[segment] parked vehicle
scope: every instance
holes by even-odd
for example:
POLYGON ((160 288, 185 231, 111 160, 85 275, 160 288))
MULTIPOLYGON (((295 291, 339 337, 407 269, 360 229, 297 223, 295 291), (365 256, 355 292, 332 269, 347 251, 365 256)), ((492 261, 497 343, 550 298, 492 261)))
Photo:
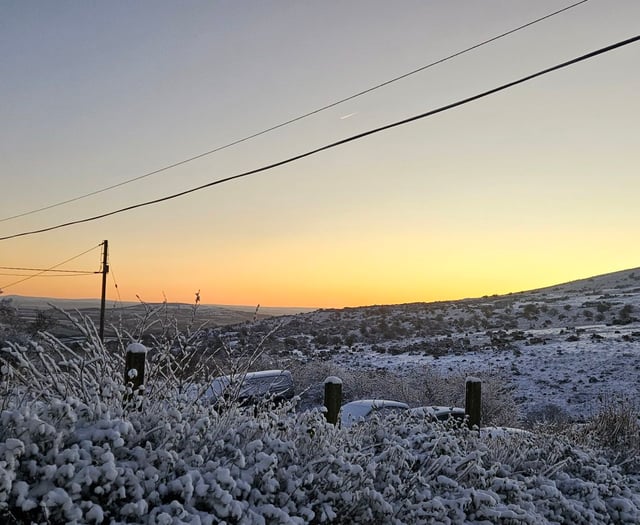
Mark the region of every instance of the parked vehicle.
POLYGON ((520 428, 508 427, 489 426, 480 428, 480 436, 485 438, 496 439, 494 440, 513 438, 520 438, 522 439, 534 437, 532 432, 520 428))
POLYGON ((405 403, 390 400, 374 399, 368 399, 349 402, 342 406, 341 411, 341 427, 347 428, 360 421, 364 421, 368 417, 374 412, 379 413, 384 413, 408 410, 409 406, 405 403))
POLYGON ((426 406, 411 408, 405 403, 397 401, 378 399, 363 400, 353 401, 344 405, 341 409, 341 425, 346 428, 351 426, 356 422, 365 420, 375 412, 380 414, 393 412, 404 411, 416 416, 432 420, 445 421, 451 418, 461 421, 465 419, 465 410, 457 407, 437 406, 426 406))
POLYGON ((289 400, 294 397, 294 385, 291 373, 287 370, 266 370, 242 374, 229 375, 216 377, 204 393, 203 398, 215 404, 227 400, 236 400, 243 405, 251 405, 263 400, 268 399, 278 402, 289 400))
POLYGON ((424 406, 410 409, 410 413, 417 416, 434 419, 440 421, 445 421, 451 418, 462 421, 465 417, 465 411, 463 408, 442 406, 424 406))

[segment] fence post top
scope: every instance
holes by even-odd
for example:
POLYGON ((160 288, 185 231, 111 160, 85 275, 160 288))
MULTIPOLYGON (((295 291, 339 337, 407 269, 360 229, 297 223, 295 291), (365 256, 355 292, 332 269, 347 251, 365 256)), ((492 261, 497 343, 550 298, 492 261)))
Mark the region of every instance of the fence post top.
POLYGON ((136 342, 129 344, 125 350, 129 353, 138 353, 145 354, 147 353, 147 349, 143 344, 136 342))
POLYGON ((339 384, 341 385, 343 383, 341 379, 339 377, 335 376, 329 376, 324 380, 324 384, 339 384))
POLYGON ((472 376, 470 376, 466 378, 466 382, 467 384, 472 383, 480 383, 482 382, 480 378, 472 376))

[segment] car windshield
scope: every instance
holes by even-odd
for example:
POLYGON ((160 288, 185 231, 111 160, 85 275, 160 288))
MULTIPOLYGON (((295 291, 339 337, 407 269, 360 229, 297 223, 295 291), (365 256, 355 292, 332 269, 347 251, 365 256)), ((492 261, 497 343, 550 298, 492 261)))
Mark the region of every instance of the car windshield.
POLYGON ((259 397, 271 394, 276 395, 285 393, 292 389, 292 379, 289 371, 279 370, 268 370, 263 371, 240 374, 221 376, 213 380, 205 395, 209 398, 216 399, 228 393, 235 397, 236 395, 240 398, 259 397))

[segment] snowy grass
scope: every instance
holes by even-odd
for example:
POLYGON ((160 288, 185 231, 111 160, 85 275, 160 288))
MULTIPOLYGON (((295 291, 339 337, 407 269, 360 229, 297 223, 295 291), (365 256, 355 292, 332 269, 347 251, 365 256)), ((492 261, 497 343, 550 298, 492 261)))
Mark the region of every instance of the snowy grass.
POLYGON ((634 402, 627 398, 621 396, 609 397, 603 398, 601 406, 595 415, 583 424, 548 424, 540 426, 540 430, 564 435, 574 443, 580 446, 595 448, 611 463, 620 467, 622 471, 637 476, 640 471, 640 413, 634 402))
POLYGON ((68 348, 51 336, 27 343, 8 343, 4 348, 1 381, 5 399, 0 416, 0 523, 156 523, 160 524, 373 523, 639 523, 640 497, 625 476, 600 454, 553 435, 510 432, 482 433, 458 426, 432 423, 408 414, 378 417, 344 430, 328 424, 319 410, 296 411, 292 404, 244 409, 230 405, 221 412, 181 394, 185 375, 175 373, 191 352, 190 335, 150 348, 150 354, 165 360, 156 362, 157 371, 147 377, 145 395, 125 404, 131 393, 124 385, 123 354, 105 350, 90 323, 86 324, 82 350, 68 348))
POLYGON ((405 415, 379 419, 348 429, 335 428, 317 411, 298 413, 285 409, 258 413, 234 410, 219 416, 208 407, 176 403, 158 415, 143 410, 115 417, 72 399, 5 410, 0 417, 0 512, 4 523, 390 523, 542 523, 637 523, 640 518, 640 497, 627 487, 624 477, 595 456, 554 437, 504 434, 486 438, 464 428, 433 424, 405 415))

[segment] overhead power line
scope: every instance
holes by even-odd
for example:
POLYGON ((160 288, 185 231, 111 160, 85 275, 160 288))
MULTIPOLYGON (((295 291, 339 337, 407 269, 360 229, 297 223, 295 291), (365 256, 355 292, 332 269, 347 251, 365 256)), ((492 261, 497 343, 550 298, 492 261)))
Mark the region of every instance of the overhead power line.
POLYGON ((100 273, 100 271, 94 272, 87 270, 72 270, 50 269, 34 268, 12 267, 0 266, 0 270, 7 270, 24 271, 47 272, 72 273, 84 274, 91 273, 100 273))
POLYGON ((3 222, 44 211, 87 198, 152 176, 194 161, 284 127, 384 87, 464 54, 493 42, 585 3, 590 0, 582 0, 483 41, 435 61, 336 101, 260 131, 246 136, 210 150, 115 184, 62 201, 49 205, 0 219, 3 222))
POLYGON ((118 302, 121 306, 122 304, 122 300, 120 295, 119 288, 113 269, 113 265, 110 265, 109 272, 110 275, 112 279, 118 298, 118 302))
POLYGON ((101 244, 93 247, 81 253, 63 261, 52 266, 46 269, 44 269, 35 274, 30 275, 22 279, 13 282, 7 285, 0 287, 0 293, 1 293, 8 288, 16 285, 31 279, 42 275, 48 272, 52 272, 57 268, 72 261, 81 257, 101 246, 101 244))
POLYGON ((78 272, 70 274, 56 274, 52 275, 43 273, 42 274, 28 275, 24 274, 8 273, 0 273, 0 276, 28 277, 30 278, 35 277, 42 278, 79 277, 90 275, 94 275, 102 272, 78 272))
POLYGON ((567 61, 475 95, 408 118, 366 131, 262 167, 217 180, 189 189, 160 198, 132 205, 97 215, 31 231, 0 237, 0 241, 54 230, 70 226, 93 221, 104 218, 124 212, 174 199, 211 187, 231 181, 270 170, 302 159, 316 154, 366 137, 371 135, 416 121, 469 103, 507 89, 552 72, 575 64, 630 44, 640 40, 639 35, 599 49, 567 61))

